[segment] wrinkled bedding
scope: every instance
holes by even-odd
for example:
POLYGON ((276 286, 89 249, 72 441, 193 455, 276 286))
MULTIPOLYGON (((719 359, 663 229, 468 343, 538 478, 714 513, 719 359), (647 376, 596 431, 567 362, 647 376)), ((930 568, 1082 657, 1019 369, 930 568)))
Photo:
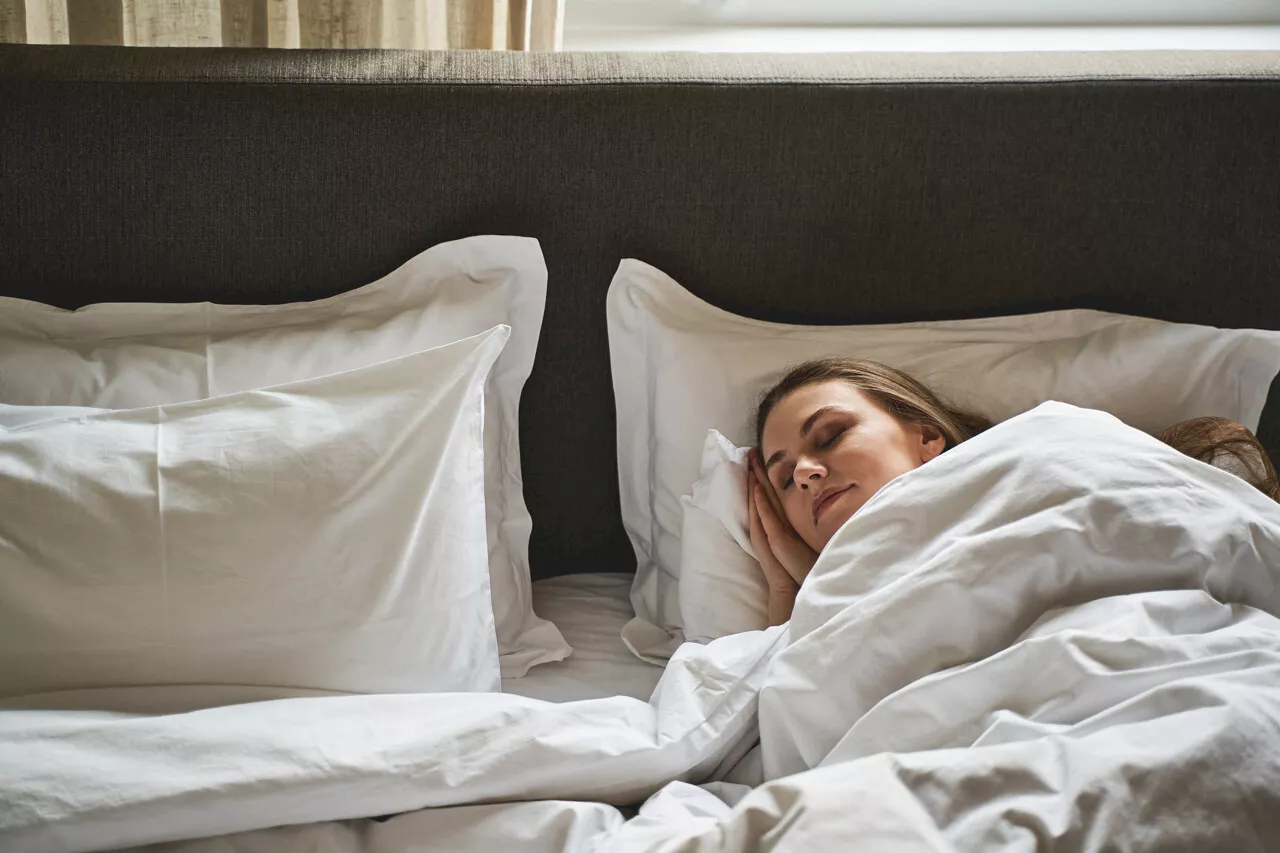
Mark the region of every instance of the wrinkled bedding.
POLYGON ((629 573, 584 573, 538 580, 533 585, 533 608, 540 618, 553 622, 573 649, 567 660, 534 666, 524 677, 503 680, 502 692, 555 702, 625 696, 647 701, 662 674, 662 667, 639 659, 628 649, 621 637, 622 628, 635 615, 629 597, 634 575, 629 573))
POLYGON ((556 704, 510 695, 399 695, 287 698, 180 712, 51 710, 31 707, 0 710, 0 850, 95 850, 167 841, 162 849, 187 851, 630 850, 943 850, 1278 849, 1280 839, 1280 507, 1231 475, 1194 461, 1103 414, 1049 403, 997 427, 888 485, 839 531, 805 583, 790 625, 679 648, 648 703, 624 696, 556 704))

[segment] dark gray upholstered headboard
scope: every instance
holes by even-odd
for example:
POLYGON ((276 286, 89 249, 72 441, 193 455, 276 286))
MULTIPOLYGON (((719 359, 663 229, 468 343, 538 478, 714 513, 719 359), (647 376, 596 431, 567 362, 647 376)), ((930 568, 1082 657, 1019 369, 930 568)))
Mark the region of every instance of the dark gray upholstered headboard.
MULTIPOLYGON (((1280 54, 728 55, 530 55, 0 46, 0 292, 70 307, 102 300, 273 302, 316 298, 369 282, 435 242, 480 233, 528 234, 541 240, 551 277, 539 358, 523 402, 525 489, 534 519, 532 555, 536 576, 629 569, 635 564, 618 516, 613 406, 603 308, 604 293, 620 257, 654 263, 718 306, 753 317, 819 323, 886 322, 1087 307, 1214 325, 1280 328, 1280 54)), ((1280 405, 1272 402, 1261 431, 1273 453, 1280 448, 1280 405)))

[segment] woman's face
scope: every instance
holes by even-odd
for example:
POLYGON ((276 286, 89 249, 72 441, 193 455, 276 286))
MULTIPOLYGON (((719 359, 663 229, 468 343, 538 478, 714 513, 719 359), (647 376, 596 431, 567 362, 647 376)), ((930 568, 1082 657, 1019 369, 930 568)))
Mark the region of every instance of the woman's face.
POLYGON ((836 379, 804 386, 782 398, 768 415, 761 438, 761 452, 769 478, 795 531, 814 551, 820 551, 844 522, 856 513, 878 490, 896 477, 936 457, 945 447, 945 439, 935 426, 903 423, 848 382, 836 379))

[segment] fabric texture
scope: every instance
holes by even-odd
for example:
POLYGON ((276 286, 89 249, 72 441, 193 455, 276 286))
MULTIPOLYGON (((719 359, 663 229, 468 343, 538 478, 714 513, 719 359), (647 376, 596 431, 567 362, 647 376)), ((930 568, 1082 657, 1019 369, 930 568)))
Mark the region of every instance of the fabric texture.
POLYGON ((100 3, 83 3, 72 0, 0 0, 0 43, 145 46, 152 47, 374 48, 409 49, 555 50, 562 44, 564 0, 350 0, 326 4, 311 0, 110 0, 100 3))
POLYGON ((174 840, 169 853, 319 848, 336 853, 397 853, 420 848, 436 827, 455 851, 696 851, 805 850, 1024 850, 1046 845, 1071 853, 1100 853, 1117 848, 1265 851, 1280 844, 1280 786, 1276 786, 1280 671, 1280 506, 1237 478, 1194 460, 1100 412, 1048 403, 992 429, 888 485, 838 532, 801 589, 791 625, 680 647, 647 703, 626 696, 556 704, 500 694, 304 698, 167 712, 119 713, 102 698, 87 711, 52 710, 50 701, 0 704, 0 848, 64 853, 174 840), (638 814, 617 808, 647 799, 638 814))
MULTIPOLYGON (((761 726, 781 726, 790 736, 771 740, 762 751, 768 777, 887 751, 914 752, 964 745, 1006 745, 1046 738, 1031 756, 1071 729, 1079 735, 1114 727, 1111 740, 1123 740, 1123 725, 1163 717, 1179 688, 1154 690, 1145 667, 1171 666, 1182 680, 1221 671, 1228 679, 1257 662, 1274 688, 1277 640, 1275 564, 1280 558, 1280 539, 1273 538, 1280 506, 1235 476, 1189 458, 1102 412, 1049 402, 978 436, 887 485, 838 531, 808 576, 789 625, 792 644, 778 659, 774 687, 761 693, 761 726), (809 688, 840 658, 858 662, 858 679, 831 679, 818 698, 809 688), (1163 635, 1187 636, 1203 632, 1206 656, 1163 635), (1233 657, 1252 649, 1269 650, 1250 663, 1233 657), (962 706, 936 704, 943 694, 965 699, 962 706), (1235 635, 1218 647, 1217 630, 1235 635)), ((1190 701, 1206 711, 1218 705, 1211 689, 1190 701)))
POLYGON ((627 647, 640 659, 660 664, 670 657, 683 641, 704 642, 732 634, 768 628, 768 586, 751 542, 747 510, 747 447, 738 447, 714 429, 710 429, 702 450, 698 481, 692 485, 690 493, 681 497, 680 574, 676 588, 679 624, 661 628, 644 619, 635 619, 623 628, 622 634, 627 647))
POLYGON ((510 333, 502 326, 457 343, 330 376, 184 403, 122 410, 17 409, 22 422, 11 426, 8 405, 0 411, 0 696, 125 685, 222 684, 360 692, 497 691, 499 670, 490 598, 483 500, 483 397, 485 380, 510 333))
MULTIPOLYGON (((1081 307, 1226 328, 1273 325, 1280 312, 1280 124, 1259 118, 1280 114, 1280 57, 1273 53, 844 54, 812 56, 152 49, 7 45, 0 52, 0 293, 68 307, 107 301, 274 303, 323 298, 377 279, 426 246, 479 233, 513 233, 537 237, 553 275, 535 367, 521 403, 523 489, 534 523, 530 551, 534 577, 632 568, 636 558, 620 519, 614 406, 603 317, 606 289, 622 257, 642 258, 669 273, 699 297, 742 316, 791 323, 865 324, 984 317, 1081 307)), ((1280 459, 1280 407, 1263 417, 1258 437, 1280 459)))
POLYGON ((523 678, 503 680, 503 692, 547 701, 564 702, 621 696, 647 701, 662 674, 662 669, 638 659, 623 643, 620 631, 635 614, 629 601, 633 576, 629 573, 585 573, 541 580, 534 584, 534 604, 539 614, 555 624, 574 651, 566 660, 540 665, 523 678))
POLYGON ((768 586, 751 542, 747 509, 747 447, 738 447, 714 429, 708 431, 700 464, 700 479, 692 485, 690 494, 681 498, 683 510, 678 598, 681 627, 672 632, 693 642, 706 642, 731 634, 765 629, 768 625, 768 586))
POLYGON ((952 404, 1000 421, 1051 399, 1102 409, 1151 434, 1179 421, 1211 413, 1255 427, 1280 366, 1280 331, 1227 330, 1088 311, 1070 311, 987 319, 864 326, 808 326, 768 323, 734 315, 703 302, 662 272, 637 260, 624 260, 613 279, 607 303, 611 358, 617 409, 620 490, 624 523, 636 549, 638 565, 633 600, 639 624, 628 628, 628 640, 638 652, 678 635, 680 612, 682 498, 698 478, 706 428, 716 428, 738 446, 754 443, 754 411, 760 397, 794 364, 822 356, 870 357, 911 374, 952 404))
POLYGON ((534 664, 564 658, 570 650, 552 624, 538 618, 532 608, 527 548, 531 524, 522 491, 518 417, 521 393, 534 362, 545 299, 547 271, 536 240, 521 237, 479 236, 437 245, 417 255, 377 281, 323 300, 272 306, 187 303, 102 303, 73 312, 43 304, 0 297, 0 403, 24 406, 144 407, 189 401, 349 370, 479 333, 501 323, 512 328, 511 337, 486 382, 484 481, 493 610, 506 677, 521 676, 534 664))

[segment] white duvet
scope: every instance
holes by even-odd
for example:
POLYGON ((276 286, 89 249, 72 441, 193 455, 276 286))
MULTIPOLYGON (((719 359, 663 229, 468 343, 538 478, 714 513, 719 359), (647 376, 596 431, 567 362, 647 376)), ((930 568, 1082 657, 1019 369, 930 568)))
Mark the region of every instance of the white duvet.
POLYGON ((835 536, 804 586, 790 626, 680 648, 649 703, 620 697, 557 705, 509 695, 420 695, 293 698, 177 712, 171 706, 215 701, 198 693, 56 697, 63 707, 111 700, 118 711, 0 710, 0 850, 73 851, 171 841, 164 849, 198 851, 617 850, 1268 850, 1280 849, 1280 508, 1232 475, 1190 460, 1103 414, 1050 403, 999 426, 890 484, 835 536))

